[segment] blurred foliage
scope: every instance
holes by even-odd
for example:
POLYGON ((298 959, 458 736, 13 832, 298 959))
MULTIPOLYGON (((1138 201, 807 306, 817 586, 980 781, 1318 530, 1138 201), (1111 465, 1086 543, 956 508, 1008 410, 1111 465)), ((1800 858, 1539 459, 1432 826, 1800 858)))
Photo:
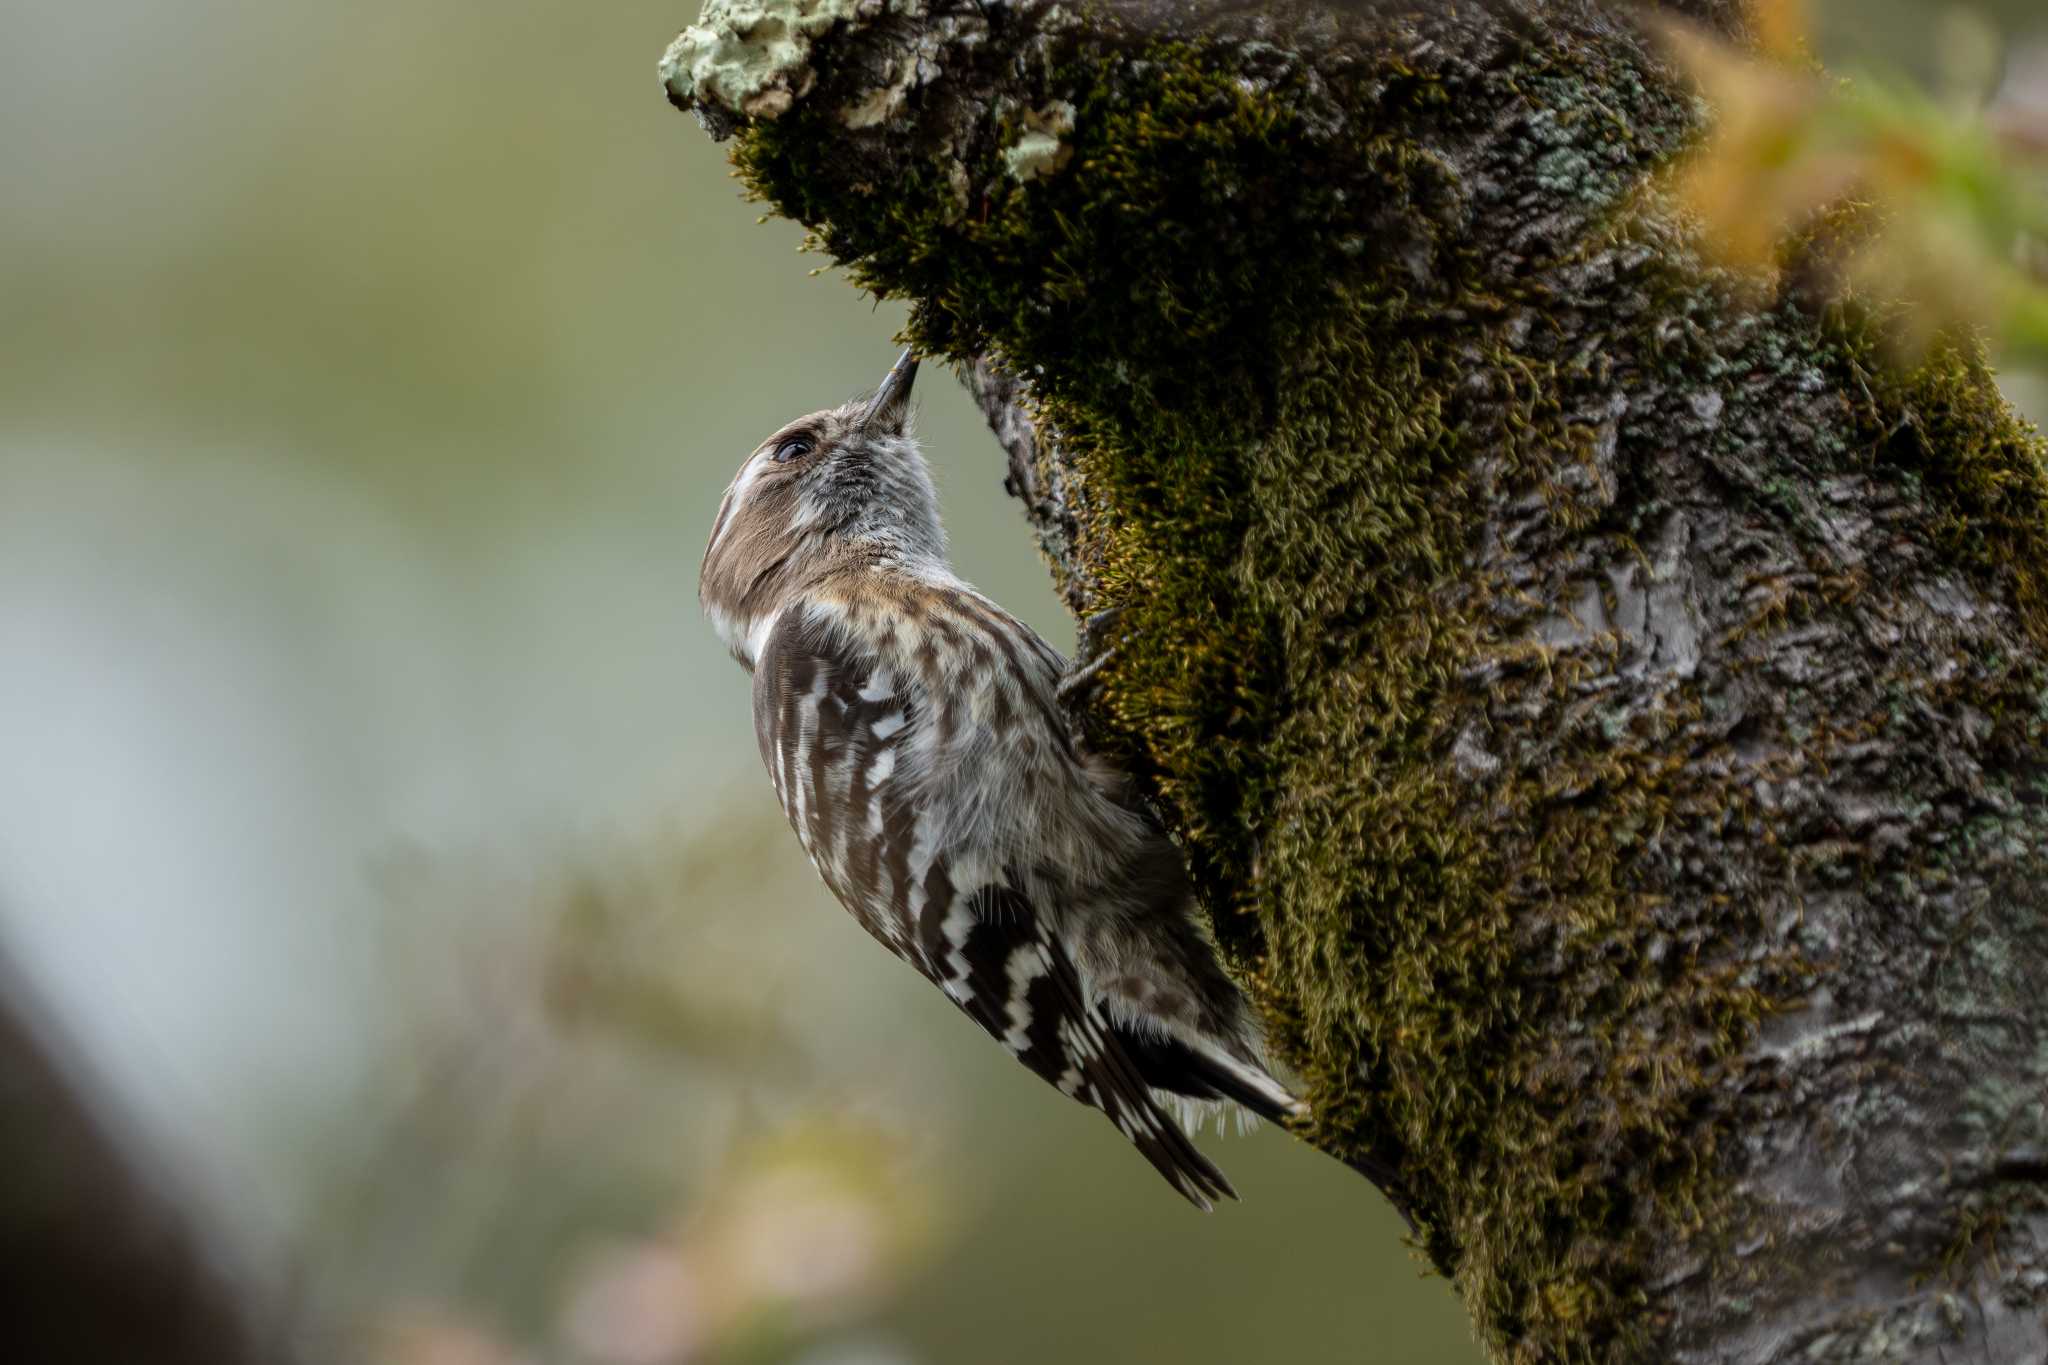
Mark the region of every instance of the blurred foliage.
POLYGON ((944 1001, 919 990, 824 897, 766 798, 652 837, 581 841, 510 856, 411 847, 383 860, 376 878, 385 1041, 359 1085, 310 1118, 299 1148, 306 1184, 318 1193, 296 1248, 301 1321, 344 1344, 328 1354, 385 1365, 768 1365, 898 1365, 921 1360, 1228 1360, 1282 1339, 1308 1349, 1373 1328, 1414 1361, 1472 1359, 1461 1314, 1440 1285, 1420 1296, 1392 1214, 1350 1173, 1271 1130, 1229 1144, 1227 1156, 1252 1202, 1201 1220, 1136 1178, 1125 1143, 1091 1116, 1051 1103, 1024 1069, 1004 1065, 944 1001))
MULTIPOLYGON (((1666 29, 1672 47, 1715 110, 1717 124, 1707 145, 1676 174, 1678 195, 1705 224, 1708 240, 1731 264, 1758 271, 1776 265, 1787 242, 1848 205, 1872 207, 1880 225, 1832 267, 1841 273, 1836 286, 1891 310, 1896 339, 1916 355, 1940 333, 1954 328, 1983 329, 1997 348, 2048 358, 2048 280, 2038 255, 2048 240, 2048 89, 2009 85, 1993 118, 1968 95, 1944 98, 1901 75, 1882 75, 1870 67, 1845 78, 1814 67, 1809 21, 1800 0, 1755 0, 1760 51, 1743 50, 1683 24, 1666 29)), ((1998 34, 1959 9, 1949 16, 1950 47, 1970 66, 1969 49, 1996 51, 1998 34)))
MULTIPOLYGON (((777 974, 760 951, 706 952, 722 937, 702 911, 764 890, 748 868, 767 866, 773 826, 731 818, 652 849, 611 849, 601 865, 573 857, 525 876, 415 851, 389 861, 379 880, 391 902, 384 947, 396 1026, 367 1083, 327 1131, 344 1137, 314 1146, 311 1179, 326 1192, 307 1244, 311 1320, 351 1325, 368 1359, 396 1365, 541 1360, 617 1365, 787 1361, 868 1323, 971 1210, 933 1150, 952 1130, 931 1094, 855 1094, 760 989, 777 974)), ((792 895, 803 883, 777 870, 767 886, 792 895)))

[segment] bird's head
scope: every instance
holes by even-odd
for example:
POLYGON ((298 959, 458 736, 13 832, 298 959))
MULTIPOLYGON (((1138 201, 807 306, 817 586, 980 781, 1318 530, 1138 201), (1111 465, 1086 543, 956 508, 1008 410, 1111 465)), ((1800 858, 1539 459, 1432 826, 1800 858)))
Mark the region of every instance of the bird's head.
POLYGON ((909 427, 909 400, 918 362, 906 349, 872 397, 798 418, 773 433, 748 456, 722 499, 700 570, 699 601, 737 658, 751 667, 762 642, 757 636, 793 596, 832 573, 893 564, 913 568, 945 564, 945 542, 934 483, 909 427))

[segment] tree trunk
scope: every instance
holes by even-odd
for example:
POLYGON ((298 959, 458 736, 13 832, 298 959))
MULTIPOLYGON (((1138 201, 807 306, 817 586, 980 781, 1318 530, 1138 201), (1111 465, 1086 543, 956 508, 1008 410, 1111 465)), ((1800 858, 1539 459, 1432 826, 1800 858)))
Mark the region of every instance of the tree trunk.
MULTIPOLYGON (((1454 1282, 1500 1360, 2048 1360, 2048 596, 2048 485, 2040 442, 2003 404, 1974 348, 1949 342, 1907 369, 1888 362, 1876 321, 1827 298, 1829 253, 1864 227, 1846 208, 1800 242, 1772 281, 1711 269, 1654 178, 1699 137, 1705 113, 1630 11, 1575 0, 1335 6, 716 0, 663 62, 671 99, 726 136, 749 183, 876 292, 913 301, 912 341, 959 363, 1011 456, 1011 476, 1077 614, 1117 604, 1123 643, 1090 723, 1147 778, 1206 892, 1217 929, 1315 1107, 1303 1137, 1337 1156, 1396 1166, 1421 1252, 1454 1282)), ((1732 2, 1676 7, 1740 39, 1732 2)))

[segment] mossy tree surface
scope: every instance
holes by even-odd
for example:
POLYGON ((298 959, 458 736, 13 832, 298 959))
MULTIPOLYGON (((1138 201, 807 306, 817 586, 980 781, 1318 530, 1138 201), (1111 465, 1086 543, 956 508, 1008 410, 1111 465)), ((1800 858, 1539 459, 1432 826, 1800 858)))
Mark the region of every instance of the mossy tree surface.
POLYGON ((913 300, 915 343, 960 362, 1012 457, 1011 474, 1078 614, 1120 605, 1121 648, 1089 724, 1151 782, 1207 894, 1217 928, 1313 1102, 1316 1145, 1398 1166, 1422 1252, 1456 1284, 1501 1360, 2021 1360, 2048 1353, 2048 670, 2048 481, 2041 442, 2004 406, 1972 349, 1952 343, 1903 373, 1885 360, 1873 323, 1801 287, 1826 260, 1821 240, 1779 281, 1736 280, 1706 266, 1655 191, 1655 174, 1696 141, 1703 113, 1640 31, 1587 3, 1252 11, 1236 7, 714 4, 665 65, 672 96, 725 134, 749 183, 877 292, 913 300), (750 52, 743 83, 705 73, 750 52))

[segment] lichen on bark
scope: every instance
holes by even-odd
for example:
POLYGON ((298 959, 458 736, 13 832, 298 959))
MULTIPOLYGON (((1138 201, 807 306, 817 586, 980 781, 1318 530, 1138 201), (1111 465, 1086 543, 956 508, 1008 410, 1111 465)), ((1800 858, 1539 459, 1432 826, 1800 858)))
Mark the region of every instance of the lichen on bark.
POLYGON ((1012 476, 1077 612, 1117 604, 1127 636, 1090 724, 1146 778, 1182 841, 1224 943, 1315 1106, 1303 1136, 1338 1155, 1398 1165, 1422 1252, 1456 1283, 1495 1354, 1510 1360, 2008 1359, 2048 1349, 2048 1202, 2011 1155, 2047 1148, 2048 622, 2034 571, 2048 542, 2042 443, 2003 405, 1971 345, 1951 341, 1903 373, 1882 352, 1882 317, 1812 292, 1826 241, 1775 282, 1733 278, 1706 265, 1654 180, 1698 135, 1703 112, 1642 32, 1594 4, 1557 2, 1434 9, 929 4, 863 10, 818 36, 793 84, 817 94, 749 115, 672 81, 671 94, 738 138, 733 157, 755 193, 808 227, 864 288, 912 301, 911 341, 961 363, 1012 454, 1012 476), (1060 157, 1026 180, 1010 164, 1058 104, 1060 157), (841 117, 884 88, 898 111, 870 126, 841 117))

